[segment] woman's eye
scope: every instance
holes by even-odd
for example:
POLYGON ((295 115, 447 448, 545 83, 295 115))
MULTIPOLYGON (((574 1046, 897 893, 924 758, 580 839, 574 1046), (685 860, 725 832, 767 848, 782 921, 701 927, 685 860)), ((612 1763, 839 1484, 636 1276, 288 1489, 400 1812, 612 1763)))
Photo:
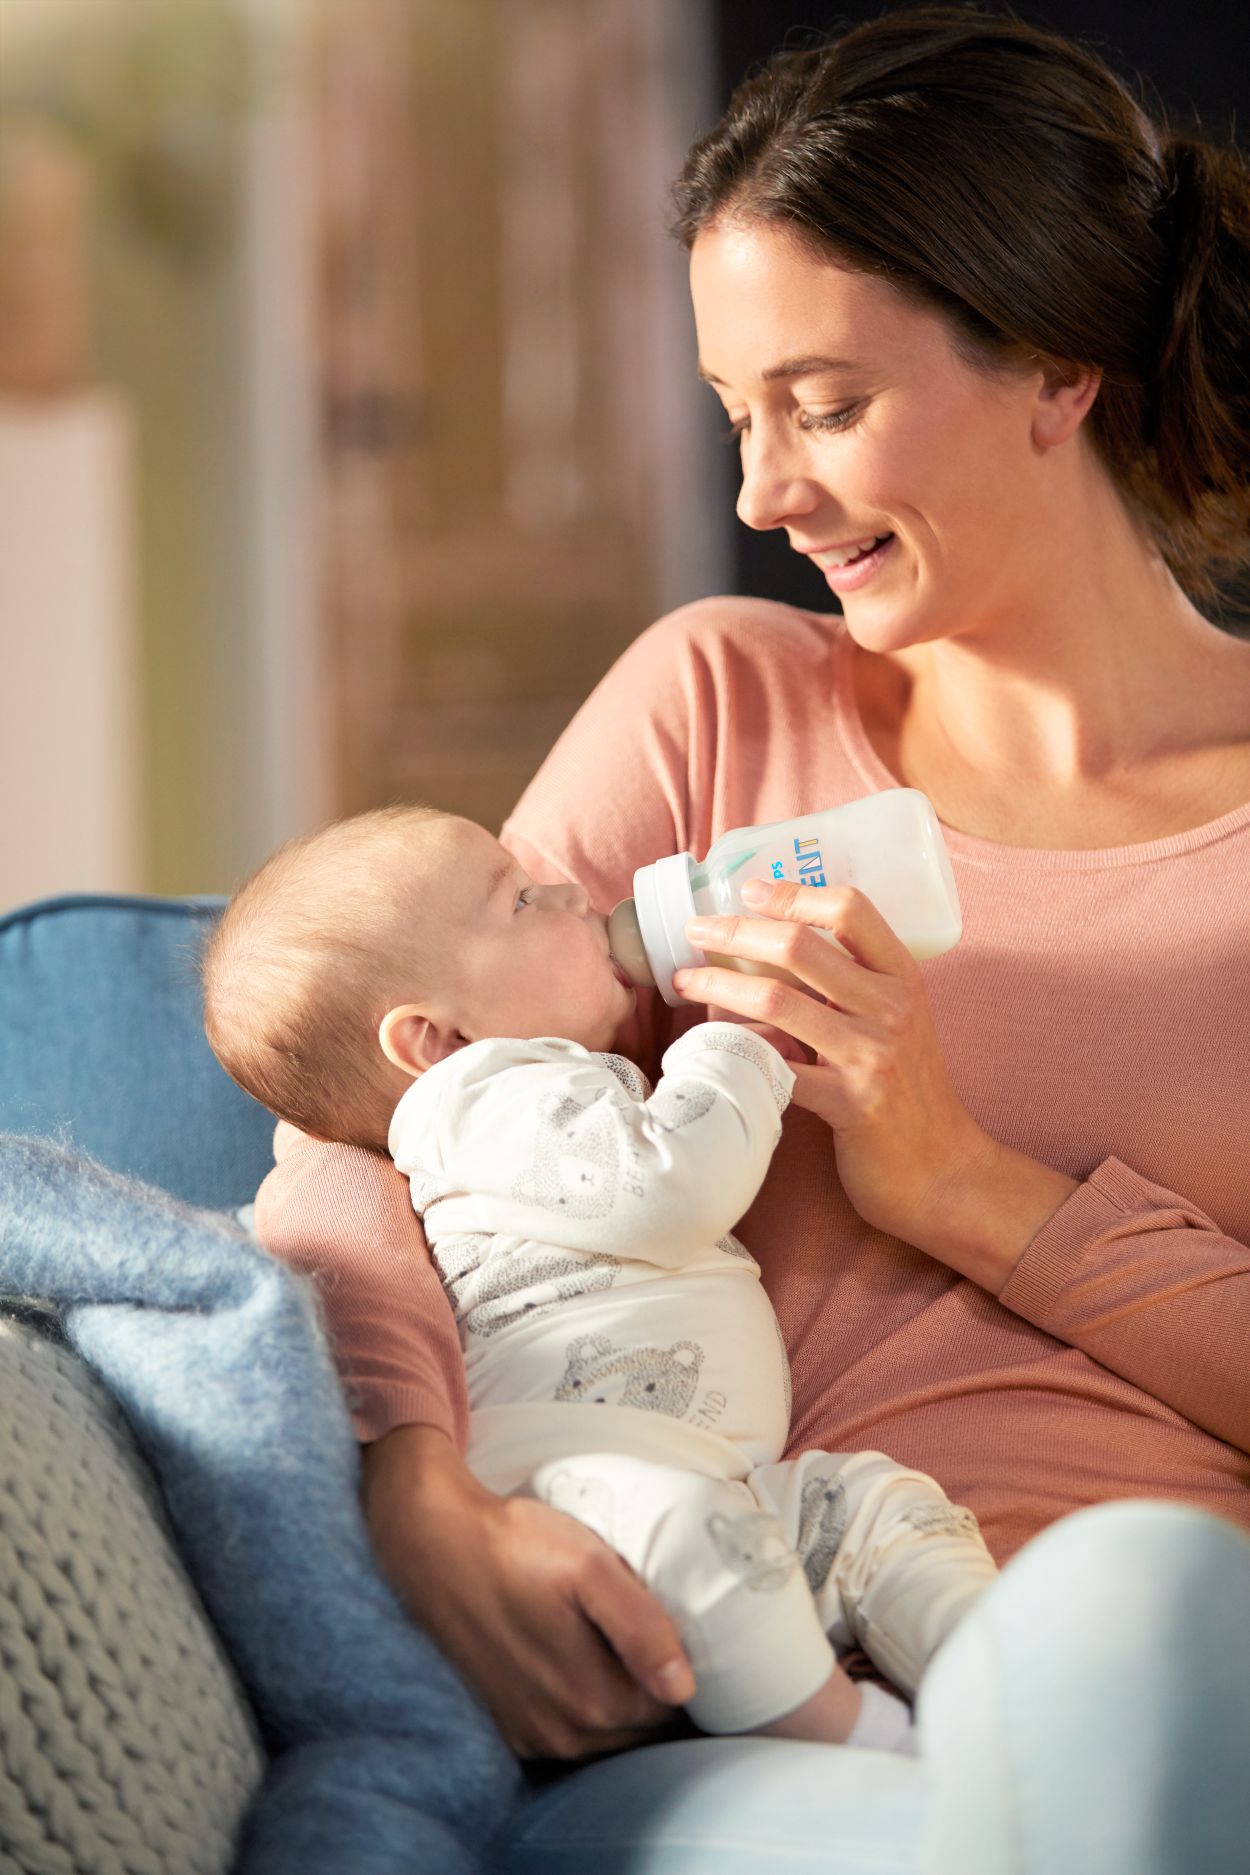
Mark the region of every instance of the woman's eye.
POLYGON ((798 425, 802 430, 821 432, 837 431, 846 428, 863 406, 856 404, 839 411, 824 413, 799 412, 798 425))
MULTIPOLYGON (((862 408, 862 404, 855 404, 838 411, 823 413, 799 411, 796 425, 802 430, 809 432, 835 433, 848 427, 862 408)), ((744 417, 732 421, 723 435, 725 441, 732 442, 739 440, 750 428, 749 418, 744 417)))

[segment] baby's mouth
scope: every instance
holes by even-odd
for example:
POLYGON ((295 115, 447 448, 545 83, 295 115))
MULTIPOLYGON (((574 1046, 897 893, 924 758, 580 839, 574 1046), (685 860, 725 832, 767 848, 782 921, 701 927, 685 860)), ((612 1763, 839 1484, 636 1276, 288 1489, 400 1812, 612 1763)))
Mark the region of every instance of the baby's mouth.
POLYGON ((614 956, 609 953, 607 960, 616 979, 622 986, 631 990, 636 987, 631 978, 614 956))

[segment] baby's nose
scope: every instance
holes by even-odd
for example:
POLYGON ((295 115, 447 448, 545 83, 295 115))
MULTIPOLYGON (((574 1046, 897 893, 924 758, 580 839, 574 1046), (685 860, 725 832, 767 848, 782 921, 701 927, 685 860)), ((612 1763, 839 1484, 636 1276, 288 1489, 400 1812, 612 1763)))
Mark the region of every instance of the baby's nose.
POLYGON ((589 912, 589 897, 581 886, 571 882, 559 882, 538 886, 538 896, 551 907, 559 909, 579 918, 586 918, 589 912))

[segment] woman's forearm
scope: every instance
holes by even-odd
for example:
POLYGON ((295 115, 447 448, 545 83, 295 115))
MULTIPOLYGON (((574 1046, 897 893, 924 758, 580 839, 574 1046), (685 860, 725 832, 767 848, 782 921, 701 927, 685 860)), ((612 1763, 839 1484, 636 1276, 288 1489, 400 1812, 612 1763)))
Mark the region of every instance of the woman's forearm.
POLYGON ((1250 1246, 1231 1237, 1199 1207, 1112 1157, 1095 1167, 1073 1196, 1039 1231, 999 1293, 1003 1304, 1242 1452, 1250 1452, 1250 1383, 1247 1379, 1247 1352, 1250 1348, 1250 1246))
POLYGON ((934 1192, 907 1241, 997 1297, 1038 1232, 1079 1188, 1080 1182, 982 1134, 952 1168, 948 1181, 934 1192))
POLYGON ((1250 1451, 1250 1388, 1246 1379, 1246 1352, 1250 1345, 1250 1247, 1227 1236, 1209 1215, 1111 1157, 1078 1182, 1013 1150, 992 1143, 965 1164, 965 1177, 935 1199, 929 1217, 906 1239, 982 1286, 1020 1317, 1089 1357, 1239 1451, 1250 1451))
POLYGON ((414 1613, 421 1614, 419 1588, 423 1574, 423 1550, 426 1534, 444 1533, 457 1508, 468 1508, 491 1495, 474 1477, 449 1434, 435 1425, 409 1424, 398 1426, 362 1449, 362 1504, 373 1544, 386 1575, 414 1613))

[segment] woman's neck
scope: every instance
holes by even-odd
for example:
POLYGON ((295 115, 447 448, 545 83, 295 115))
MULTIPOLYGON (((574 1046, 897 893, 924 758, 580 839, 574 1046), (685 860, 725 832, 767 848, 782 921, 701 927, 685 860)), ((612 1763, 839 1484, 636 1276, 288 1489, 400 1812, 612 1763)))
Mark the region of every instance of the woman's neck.
POLYGON ((1250 800, 1250 645, 1214 627, 1190 604, 1158 558, 1139 549, 1108 555, 1118 563, 1118 582, 1097 577, 1058 608, 1053 590, 1021 604, 1008 624, 992 620, 957 635, 883 654, 855 649, 855 681, 866 732, 884 763, 900 781, 925 789, 946 824, 980 837, 1021 845, 1092 847, 1160 837, 1200 825, 1250 800))

